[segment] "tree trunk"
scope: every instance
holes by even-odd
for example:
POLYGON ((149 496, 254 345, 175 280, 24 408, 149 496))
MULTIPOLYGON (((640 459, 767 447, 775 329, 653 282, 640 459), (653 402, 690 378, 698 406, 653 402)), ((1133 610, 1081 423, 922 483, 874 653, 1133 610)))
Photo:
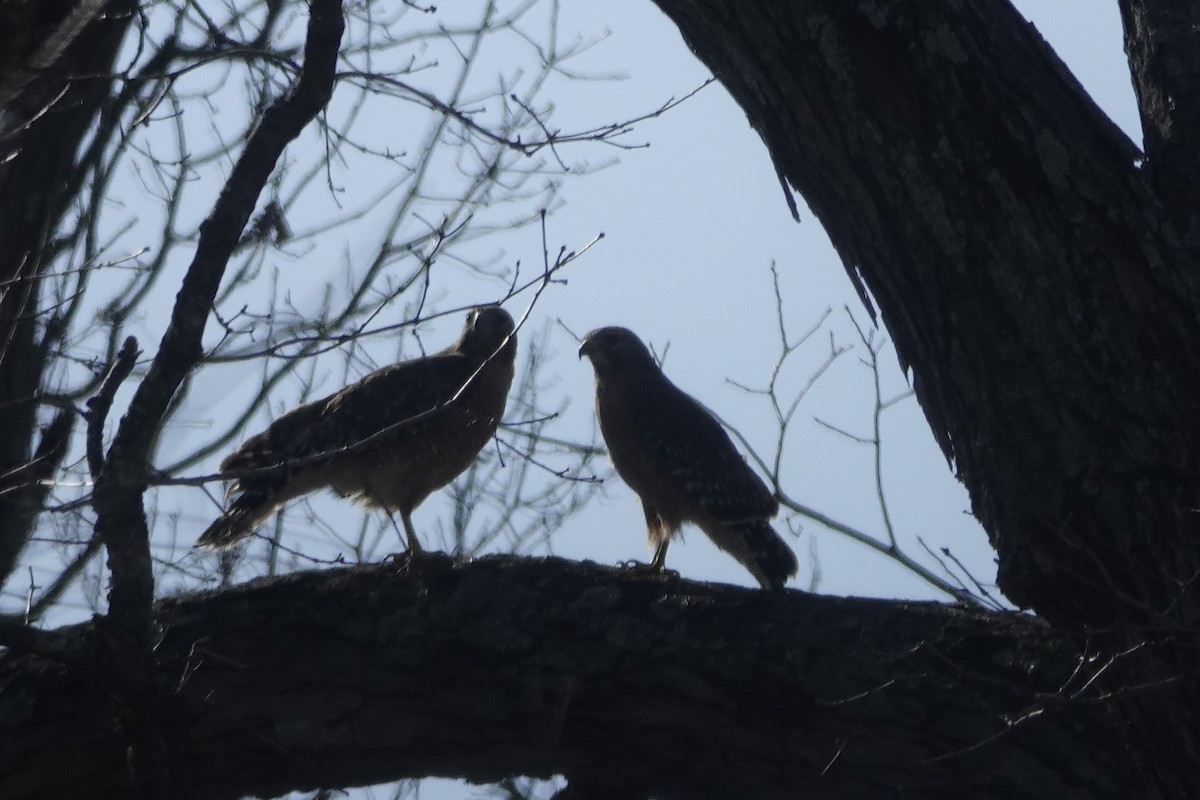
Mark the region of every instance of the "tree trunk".
POLYGON ((43 274, 52 262, 56 229, 77 196, 87 169, 76 160, 82 143, 97 118, 110 91, 115 58, 137 4, 131 0, 114 0, 107 5, 101 19, 62 42, 66 51, 48 65, 34 65, 46 42, 54 38, 77 3, 50 0, 42 3, 14 3, 0 10, 0 167, 0 206, 4 211, 0 227, 0 410, 5 422, 0 428, 0 582, 11 572, 32 531, 47 491, 40 481, 52 476, 62 458, 74 415, 63 413, 45 433, 35 455, 34 446, 41 383, 56 321, 54 308, 39 308, 48 298, 39 290, 43 274))
POLYGON ((782 177, 802 194, 829 234, 853 280, 871 292, 936 437, 971 493, 973 508, 999 553, 999 582, 1010 599, 1115 654, 1133 649, 1111 673, 1115 688, 1141 685, 1144 690, 1118 704, 1141 738, 1150 789, 1166 797, 1200 796, 1197 626, 1200 622, 1200 428, 1196 414, 1200 383, 1200 282, 1194 240, 1196 96, 1194 34, 1200 13, 1161 12, 1159 2, 1123 2, 1127 35, 1148 134, 1148 163, 1098 109, 1032 27, 1008 4, 914 0, 905 2, 655 0, 677 24, 690 47, 734 96, 764 140, 782 177))
MULTIPOLYGON (((309 573, 158 603, 156 664, 171 694, 167 712, 186 779, 197 796, 215 799, 436 775, 492 782, 512 774, 559 774, 636 796, 675 797, 939 797, 1108 798, 1136 793, 1137 767, 1121 747, 1120 722, 1085 689, 1097 665, 1081 662, 1070 642, 1033 618, 921 603, 844 599, 698 584, 555 559, 494 557, 459 566, 432 555, 414 574, 376 566, 309 573)), ((105 688, 113 678, 85 657, 73 665, 10 652, 0 663, 0 781, 8 800, 123 796, 128 793, 123 747, 105 688)), ((84 625, 68 633, 96 644, 106 633, 84 625)))

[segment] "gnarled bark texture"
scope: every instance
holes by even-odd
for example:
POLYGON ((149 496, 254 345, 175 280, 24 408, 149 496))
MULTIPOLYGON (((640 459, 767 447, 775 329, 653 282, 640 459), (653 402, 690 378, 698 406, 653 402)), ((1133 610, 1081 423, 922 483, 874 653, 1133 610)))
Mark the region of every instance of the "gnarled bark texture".
MULTIPOLYGON (((169 691, 167 712, 185 779, 196 796, 215 799, 436 775, 492 782, 512 774, 566 774, 574 781, 640 797, 896 797, 1116 797, 1136 792, 1137 769, 1120 742, 1121 723, 1103 703, 1067 699, 1099 666, 1080 663, 1072 643, 1032 618, 943 606, 773 593, 663 579, 557 559, 491 558, 461 566, 433 557, 411 575, 384 566, 311 573, 158 603, 156 665, 169 691)), ((9 653, 0 663, 0 781, 8 800, 123 797, 129 790, 123 752, 104 687, 112 679, 87 658, 73 665, 9 653)), ((70 632, 94 642, 106 633, 89 626, 70 632)))
POLYGON ((1033 28, 1005 3, 934 0, 903 2, 657 0, 699 57, 727 87, 763 138, 781 175, 802 194, 827 231, 850 273, 876 301, 939 442, 971 493, 973 507, 999 553, 999 582, 1009 597, 1065 629, 1104 630, 1110 651, 1137 646, 1142 651, 1117 682, 1155 686, 1138 700, 1119 705, 1143 737, 1149 791, 1171 797, 1200 795, 1197 689, 1200 555, 1200 358, 1200 272, 1193 247, 1196 166, 1194 30, 1200 5, 1146 1, 1121 4, 1148 138, 1146 161, 1089 99, 1033 28))

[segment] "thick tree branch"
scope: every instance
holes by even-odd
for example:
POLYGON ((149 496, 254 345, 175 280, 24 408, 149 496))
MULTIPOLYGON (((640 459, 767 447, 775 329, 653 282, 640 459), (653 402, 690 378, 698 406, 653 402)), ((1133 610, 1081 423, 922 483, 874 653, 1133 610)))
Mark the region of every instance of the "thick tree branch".
POLYGON ((103 428, 116 393, 120 386, 133 370, 139 352, 136 337, 129 336, 125 340, 116 358, 103 379, 97 393, 87 401, 87 409, 85 416, 87 422, 86 441, 86 455, 89 471, 94 480, 98 480, 104 468, 103 441, 103 428))
POLYGON ((0 616, 0 646, 59 660, 71 661, 82 665, 81 657, 83 653, 82 641, 80 637, 52 631, 46 631, 32 627, 25 622, 11 617, 0 616))
MULTIPOLYGON (((1081 659, 1063 638, 1031 618, 944 606, 770 593, 657 578, 565 560, 494 557, 459 566, 434 558, 414 574, 374 566, 304 574, 158 603, 156 665, 172 692, 178 749, 195 793, 214 800, 433 775, 492 782, 510 774, 605 776, 605 784, 659 797, 892 797, 897 788, 918 797, 1115 797, 1135 792, 1135 770, 1122 745, 1120 724, 1081 688, 1102 664, 1081 659)), ((0 719, 21 719, 20 726, 0 726, 0 782, 9 800, 122 796, 128 792, 121 740, 91 670, 11 652, 0 661, 0 719)), ((59 635, 92 636, 87 625, 59 635)))
POLYGON ((1200 182, 1200 161, 1196 157, 1200 143, 1200 53, 1196 38, 1200 25, 1200 2, 1172 0, 1120 0, 1119 5, 1124 28, 1125 42, 1140 110, 1148 169, 1160 198, 1183 229, 1188 246, 1194 251, 1200 250, 1200 192, 1195 191, 1200 182))

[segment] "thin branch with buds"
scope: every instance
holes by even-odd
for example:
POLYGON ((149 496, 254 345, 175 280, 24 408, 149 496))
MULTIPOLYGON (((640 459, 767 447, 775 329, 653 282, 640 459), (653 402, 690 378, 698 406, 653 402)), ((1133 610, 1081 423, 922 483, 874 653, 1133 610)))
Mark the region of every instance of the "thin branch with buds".
POLYGON ((878 356, 884 342, 865 330, 850 316, 866 354, 861 360, 873 373, 874 401, 871 436, 857 436, 817 418, 819 424, 855 442, 870 445, 874 452, 874 482, 884 530, 883 539, 844 523, 794 498, 784 487, 787 482, 783 470, 783 454, 786 450, 792 423, 803 399, 838 358, 850 351, 850 347, 837 344, 831 333, 828 353, 824 361, 813 370, 797 393, 786 401, 781 398, 780 382, 789 359, 825 325, 829 316, 828 310, 800 337, 794 341, 788 335, 778 273, 772 262, 771 271, 775 295, 779 351, 766 388, 756 389, 734 381, 730 383, 752 394, 766 398, 772 410, 777 427, 774 451, 769 458, 762 455, 742 434, 722 420, 723 424, 745 449, 749 456, 770 479, 775 497, 783 508, 820 524, 829 530, 866 546, 890 559, 938 590, 960 602, 979 607, 995 605, 995 598, 983 591, 974 592, 958 581, 947 568, 949 579, 938 574, 904 551, 898 544, 884 488, 881 424, 882 413, 912 394, 908 391, 885 401, 882 396, 878 356))

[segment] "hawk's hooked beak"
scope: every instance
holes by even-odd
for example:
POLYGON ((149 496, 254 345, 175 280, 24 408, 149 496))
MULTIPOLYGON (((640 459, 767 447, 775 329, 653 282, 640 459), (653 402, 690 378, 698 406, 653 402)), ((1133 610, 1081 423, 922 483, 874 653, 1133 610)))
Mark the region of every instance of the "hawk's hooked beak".
POLYGON ((593 340, 590 338, 585 338, 581 343, 578 349, 578 357, 581 359, 592 352, 591 345, 593 340))

